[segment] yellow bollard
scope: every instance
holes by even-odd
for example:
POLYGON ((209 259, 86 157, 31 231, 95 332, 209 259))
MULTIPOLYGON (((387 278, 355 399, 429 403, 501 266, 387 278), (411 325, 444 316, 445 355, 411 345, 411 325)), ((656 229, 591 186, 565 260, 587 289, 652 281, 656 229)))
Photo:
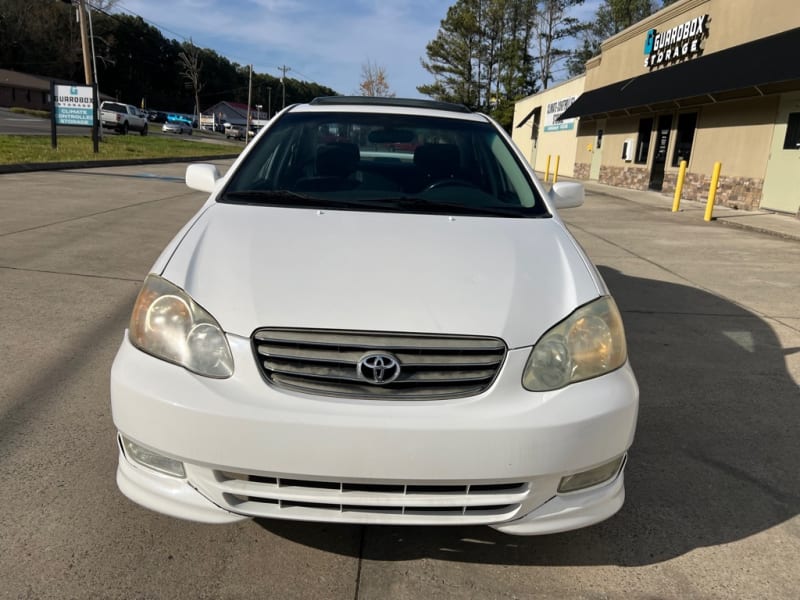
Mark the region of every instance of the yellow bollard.
POLYGON ((545 173, 544 181, 548 183, 551 155, 548 155, 547 157, 545 173))
POLYGON ((554 170, 553 181, 554 184, 557 183, 558 177, 558 172, 560 160, 560 155, 556 155, 556 161, 554 170))
POLYGON ((710 186, 708 199, 705 212, 704 220, 709 223, 712 219, 714 203, 719 180, 722 163, 718 161, 715 163, 710 186))
POLYGON ((672 210, 672 212, 678 212, 680 207, 680 202, 685 175, 686 174, 687 162, 684 160, 680 162, 679 173, 677 178, 672 210))

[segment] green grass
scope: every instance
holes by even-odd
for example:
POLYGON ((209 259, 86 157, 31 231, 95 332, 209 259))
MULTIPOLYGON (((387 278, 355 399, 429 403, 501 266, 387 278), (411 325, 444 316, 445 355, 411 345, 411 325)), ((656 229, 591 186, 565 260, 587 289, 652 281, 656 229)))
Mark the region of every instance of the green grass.
POLYGON ((38 163, 78 161, 206 156, 211 155, 237 154, 242 149, 236 146, 198 142, 181 139, 174 139, 156 136, 141 136, 137 134, 124 136, 105 134, 99 145, 99 153, 93 153, 93 143, 89 136, 59 136, 57 149, 52 149, 50 136, 28 136, 0 135, 0 164, 38 163))

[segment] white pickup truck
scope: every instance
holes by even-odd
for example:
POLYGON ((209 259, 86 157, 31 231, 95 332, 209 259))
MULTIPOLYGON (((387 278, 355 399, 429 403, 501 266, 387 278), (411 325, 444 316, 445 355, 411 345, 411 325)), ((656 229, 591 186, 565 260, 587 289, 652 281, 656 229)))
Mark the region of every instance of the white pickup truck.
POLYGON ((105 128, 112 128, 124 135, 131 131, 138 131, 142 136, 147 135, 148 126, 146 117, 142 115, 134 106, 117 102, 109 101, 103 101, 100 107, 100 119, 101 125, 105 128))

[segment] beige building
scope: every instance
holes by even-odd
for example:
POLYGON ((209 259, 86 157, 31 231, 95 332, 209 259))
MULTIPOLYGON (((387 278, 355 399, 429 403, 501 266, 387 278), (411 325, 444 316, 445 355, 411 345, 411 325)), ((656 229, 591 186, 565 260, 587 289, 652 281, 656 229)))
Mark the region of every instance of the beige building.
POLYGON ((680 0, 602 43, 601 54, 586 63, 585 90, 561 116, 562 120, 578 118, 574 176, 630 188, 673 193, 681 160, 688 162, 683 199, 706 199, 715 162, 723 163, 716 201, 726 205, 746 209, 761 208, 793 214, 800 213, 800 2, 796 0, 680 0))
POLYGON ((573 178, 577 143, 577 119, 558 119, 584 90, 585 76, 580 76, 557 85, 541 93, 524 98, 516 103, 513 121, 512 137, 514 141, 537 172, 545 173, 549 161, 549 172, 554 173, 557 157, 559 158, 559 173, 573 178))

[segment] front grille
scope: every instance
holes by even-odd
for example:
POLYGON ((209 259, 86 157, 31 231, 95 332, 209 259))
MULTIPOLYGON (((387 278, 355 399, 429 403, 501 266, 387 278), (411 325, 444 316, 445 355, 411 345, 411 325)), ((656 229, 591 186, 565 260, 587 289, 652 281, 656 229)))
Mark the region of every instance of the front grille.
POLYGON ((506 346, 499 338, 327 330, 266 328, 254 332, 253 345, 258 363, 266 379, 275 386, 316 394, 347 397, 411 400, 423 400, 471 396, 481 393, 492 384, 505 358, 506 346), (387 355, 399 363, 399 375, 392 382, 379 384, 359 374, 359 361, 373 354, 387 355))
POLYGON ((269 477, 213 470, 212 478, 203 477, 196 481, 198 489, 220 506, 236 513, 254 517, 266 517, 358 523, 363 522, 407 524, 482 524, 500 522, 514 517, 531 491, 530 484, 526 482, 476 484, 416 484, 394 483, 386 484, 304 480, 293 478, 269 477))

